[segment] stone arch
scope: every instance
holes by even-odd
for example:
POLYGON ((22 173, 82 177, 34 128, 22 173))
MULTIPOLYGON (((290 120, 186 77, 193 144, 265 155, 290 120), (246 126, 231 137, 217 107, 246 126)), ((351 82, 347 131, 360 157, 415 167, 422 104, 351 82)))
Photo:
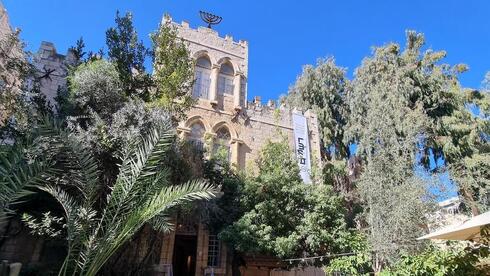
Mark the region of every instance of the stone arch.
POLYGON ((198 123, 202 124, 207 132, 211 132, 212 130, 211 126, 210 125, 202 116, 196 115, 197 116, 193 116, 187 119, 184 126, 187 128, 190 128, 193 124, 198 123))
POLYGON ((216 60, 211 56, 207 50, 199 50, 193 54, 193 58, 196 62, 199 58, 206 58, 211 62, 211 66, 215 64, 217 64, 216 60))
POLYGON ((211 129, 213 134, 216 134, 216 130, 217 132, 220 128, 225 127, 227 128, 230 134, 232 140, 234 140, 238 139, 238 134, 234 128, 230 126, 227 122, 222 121, 217 123, 211 129))
POLYGON ((237 63, 233 61, 230 57, 223 57, 219 59, 216 64, 218 64, 220 66, 225 63, 229 63, 232 67, 235 73, 240 71, 237 63))

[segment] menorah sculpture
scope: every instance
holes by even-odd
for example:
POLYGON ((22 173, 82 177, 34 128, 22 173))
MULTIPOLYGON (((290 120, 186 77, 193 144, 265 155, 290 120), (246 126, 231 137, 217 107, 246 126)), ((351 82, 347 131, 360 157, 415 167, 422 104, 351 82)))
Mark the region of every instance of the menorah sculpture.
POLYGON ((203 21, 207 23, 208 23, 208 28, 212 29, 212 25, 216 25, 220 23, 222 21, 222 17, 209 13, 202 11, 200 11, 200 16, 203 21))

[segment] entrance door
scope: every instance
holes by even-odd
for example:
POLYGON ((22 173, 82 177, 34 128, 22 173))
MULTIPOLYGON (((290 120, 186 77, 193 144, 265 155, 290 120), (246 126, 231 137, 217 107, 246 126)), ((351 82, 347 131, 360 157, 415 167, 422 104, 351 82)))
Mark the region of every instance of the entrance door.
POLYGON ((173 257, 173 265, 174 275, 179 276, 193 276, 195 275, 197 243, 197 236, 177 235, 176 234, 175 239, 173 257))

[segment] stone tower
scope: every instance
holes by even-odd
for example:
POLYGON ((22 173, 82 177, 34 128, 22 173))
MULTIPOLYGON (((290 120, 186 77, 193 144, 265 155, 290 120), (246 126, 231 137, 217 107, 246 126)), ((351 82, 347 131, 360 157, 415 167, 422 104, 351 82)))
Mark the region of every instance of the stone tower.
MULTIPOLYGON (((215 30, 205 27, 191 28, 188 22, 176 23, 168 16, 164 16, 162 23, 170 23, 176 28, 179 37, 186 42, 192 56, 195 60, 195 83, 192 93, 197 100, 197 104, 188 112, 187 120, 180 123, 178 130, 182 138, 187 139, 200 145, 212 140, 211 144, 224 144, 228 149, 229 162, 237 168, 243 169, 250 165, 258 157, 258 153, 267 140, 276 140, 286 138, 289 142, 292 149, 296 149, 293 121, 293 111, 277 106, 275 102, 269 101, 265 106, 260 102, 260 97, 256 96, 253 101, 247 103, 248 93, 247 85, 248 79, 248 42, 243 40, 236 41, 229 34, 222 37, 215 30)), ((309 142, 312 164, 320 164, 320 145, 317 116, 308 111, 300 115, 306 117, 309 142)), ((208 149, 212 149, 213 145, 208 145, 208 149)))
MULTIPOLYGON (((248 102, 248 42, 241 40, 236 41, 229 35, 222 37, 215 30, 205 27, 191 28, 188 22, 176 23, 169 16, 165 16, 161 24, 171 24, 177 31, 178 36, 184 40, 195 63, 195 80, 192 95, 198 102, 188 111, 186 120, 179 123, 178 132, 180 137, 205 150, 209 155, 219 146, 225 148, 230 163, 237 169, 254 169, 254 161, 267 141, 287 140, 296 155, 301 169, 305 169, 304 173, 309 175, 308 164, 318 165, 320 161, 320 145, 317 116, 308 110, 303 114, 278 106, 272 100, 263 106, 259 96, 254 97, 254 101, 248 102)), ((226 245, 220 242, 215 233, 211 233, 204 224, 194 220, 178 218, 176 230, 165 236, 160 256, 159 272, 173 270, 174 275, 231 275, 231 261, 227 254, 226 245)), ((255 265, 251 261, 245 275, 269 275, 269 270, 263 269, 265 264, 255 265)))

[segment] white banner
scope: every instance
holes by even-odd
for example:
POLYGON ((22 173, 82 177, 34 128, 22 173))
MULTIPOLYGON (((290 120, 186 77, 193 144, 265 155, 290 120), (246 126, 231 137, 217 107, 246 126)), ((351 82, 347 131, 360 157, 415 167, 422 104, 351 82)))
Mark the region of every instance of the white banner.
POLYGON ((298 160, 298 164, 300 169, 300 175, 304 182, 304 183, 309 184, 312 182, 310 172, 311 174, 310 150, 309 141, 308 129, 306 117, 300 114, 294 113, 292 115, 295 144, 295 148, 296 156, 298 160))

